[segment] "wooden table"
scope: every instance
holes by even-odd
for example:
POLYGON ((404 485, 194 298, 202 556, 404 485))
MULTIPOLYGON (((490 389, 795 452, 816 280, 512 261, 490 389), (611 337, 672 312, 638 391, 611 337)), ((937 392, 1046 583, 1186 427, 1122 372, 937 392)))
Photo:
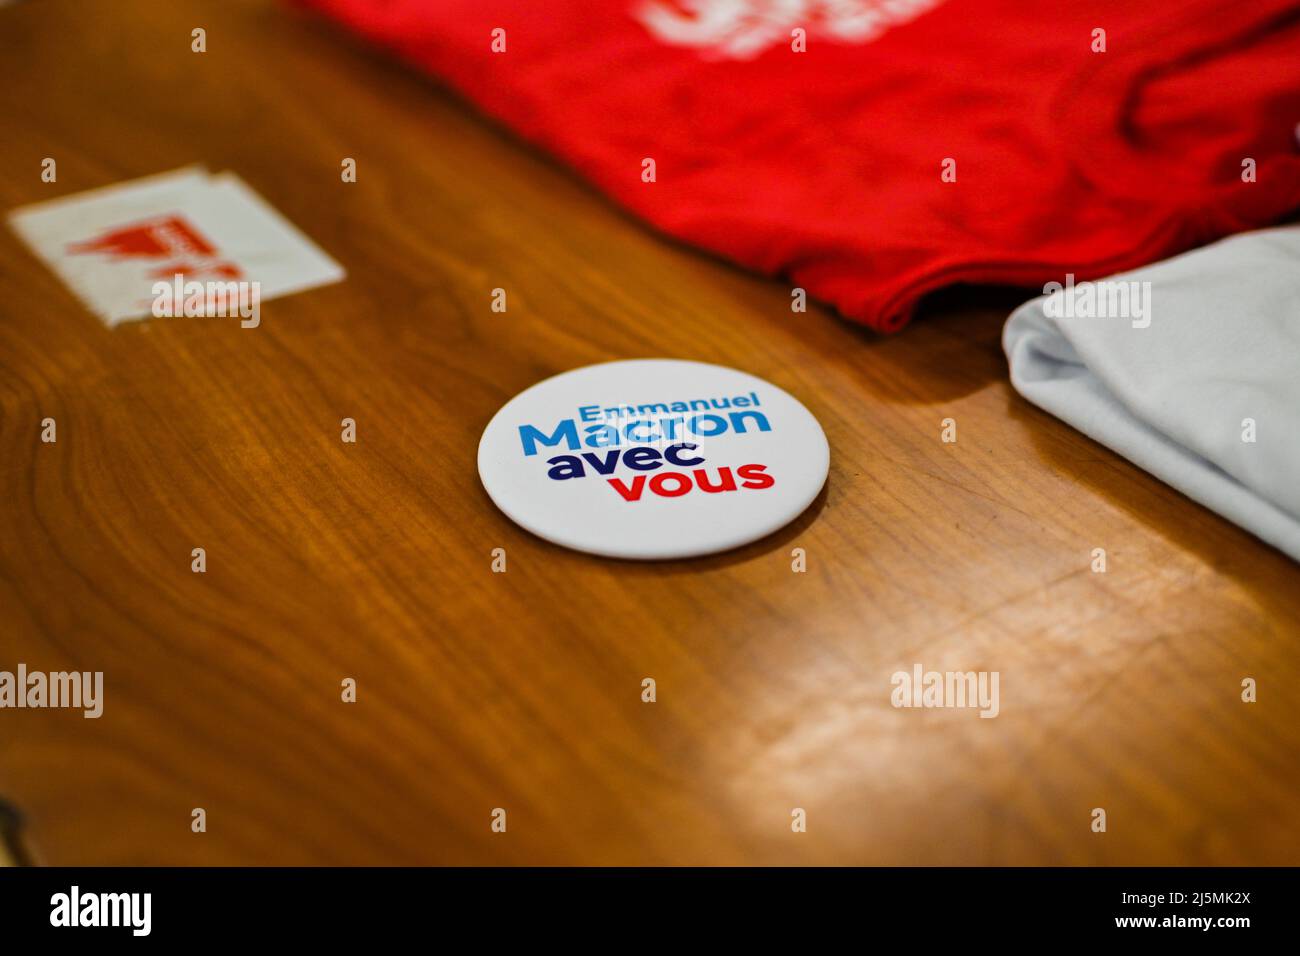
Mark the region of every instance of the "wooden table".
POLYGON ((946 293, 900 336, 878 338, 817 307, 792 315, 788 285, 750 275, 655 235, 581 182, 422 78, 305 13, 268 2, 30 0, 0 10, 0 205, 3 209, 198 162, 235 171, 348 268, 346 282, 264 304, 260 329, 218 319, 152 320, 105 328, 5 229, 0 239, 0 669, 103 670, 104 717, 54 710, 0 710, 0 792, 25 813, 30 852, 44 863, 1013 864, 1300 864, 1300 569, 1286 558, 1018 398, 1009 387, 998 334, 1019 293, 946 293), (479 486, 474 457, 481 429, 503 401, 545 376, 590 363, 642 355, 684 357, 744 368, 796 394, 822 421, 833 449, 829 486, 807 515, 769 539, 714 558, 649 565, 598 559, 545 544, 504 519, 479 486), (998 671, 1002 713, 892 708, 890 675, 919 663, 928 669, 998 671), (57 419, 57 445, 39 442, 42 418, 57 419), (343 417, 357 420, 357 444, 339 441, 343 417), (42 158, 57 158, 58 182, 40 181, 42 158), (342 158, 357 158, 358 182, 341 182, 342 158), (495 287, 509 291, 506 315, 489 309, 495 287), (1243 678, 1258 680, 1258 703, 1241 701, 1243 678), (206 548, 207 573, 191 572, 192 548, 206 548), (209 51, 191 53, 191 29, 202 26, 209 51), (940 441, 942 419, 957 420, 958 442, 940 441), (792 808, 807 811, 807 833, 791 832, 792 808), (492 549, 506 549, 508 572, 492 573, 492 549), (657 702, 641 701, 642 678, 657 680, 657 702), (507 832, 491 831, 493 808, 507 809, 507 832), (806 549, 807 573, 792 573, 793 548, 806 549), (192 809, 206 810, 207 832, 191 832, 192 809), (1095 807, 1107 810, 1107 833, 1091 830, 1095 807), (357 680, 357 702, 340 699, 346 677, 357 680), (1097 547, 1108 551, 1105 574, 1090 568, 1097 547))

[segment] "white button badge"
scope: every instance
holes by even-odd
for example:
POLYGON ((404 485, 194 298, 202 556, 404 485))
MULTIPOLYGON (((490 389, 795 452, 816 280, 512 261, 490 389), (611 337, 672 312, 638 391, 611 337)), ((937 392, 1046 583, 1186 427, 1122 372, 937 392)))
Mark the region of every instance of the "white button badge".
POLYGON ((479 446, 478 467, 484 487, 495 504, 517 524, 554 543, 603 556, 639 559, 685 558, 723 551, 760 539, 793 521, 812 503, 826 482, 830 451, 820 424, 798 400, 770 383, 734 369, 691 361, 647 359, 612 362, 576 369, 537 383, 506 403, 486 426, 479 446))

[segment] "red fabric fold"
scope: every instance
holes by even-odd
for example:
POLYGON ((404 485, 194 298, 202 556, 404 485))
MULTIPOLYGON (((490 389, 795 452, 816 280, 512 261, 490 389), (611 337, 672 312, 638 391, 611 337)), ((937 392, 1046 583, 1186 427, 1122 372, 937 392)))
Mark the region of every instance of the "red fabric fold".
POLYGON ((1028 4, 1003 0, 507 0, 296 0, 321 10, 450 84, 486 112, 566 162, 619 202, 667 233, 763 273, 783 276, 850 317, 884 332, 902 327, 924 293, 955 282, 1040 285, 1072 273, 1081 281, 1142 265, 1235 231, 1269 224, 1300 207, 1300 3, 1277 0, 1132 3, 1106 0, 1028 4), (807 52, 793 52, 791 33, 805 30, 807 52), (655 159, 656 182, 641 179, 645 158, 655 159), (942 181, 944 160, 956 161, 956 182, 942 181), (504 30, 505 52, 492 51, 496 29, 504 30), (1105 30, 1105 52, 1095 52, 1097 30, 1105 30), (1254 162, 1254 182, 1242 179, 1247 159, 1254 162))

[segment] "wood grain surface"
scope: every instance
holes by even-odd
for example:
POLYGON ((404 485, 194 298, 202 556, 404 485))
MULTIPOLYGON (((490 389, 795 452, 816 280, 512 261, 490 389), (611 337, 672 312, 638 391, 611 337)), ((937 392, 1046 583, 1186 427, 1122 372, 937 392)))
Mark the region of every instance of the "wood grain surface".
POLYGON ((817 307, 792 315, 788 284, 751 275, 661 238, 427 80, 299 10, 268 2, 31 0, 0 9, 0 206, 3 210, 197 162, 237 173, 348 269, 346 282, 266 303, 257 330, 223 319, 148 320, 107 329, 5 228, 0 237, 0 669, 103 670, 105 711, 98 721, 64 710, 0 710, 0 794, 23 812, 31 855, 54 864, 779 864, 1300 864, 1300 567, 1014 395, 999 346, 1001 323, 1022 294, 958 291, 939 296, 903 334, 881 339, 817 307), (645 355, 689 358, 739 367, 791 391, 821 419, 833 451, 828 487, 807 514, 773 538, 709 559, 651 564, 604 560, 554 547, 513 526, 485 497, 474 460, 480 431, 502 402, 543 377, 590 363, 645 355), (892 708, 890 675, 918 663, 935 670, 998 670, 1002 713, 892 708), (208 53, 190 52, 190 29, 207 29, 208 53), (42 418, 57 419, 58 443, 40 443, 42 418), (357 444, 340 442, 341 418, 357 420, 357 444), (57 158, 58 183, 40 181, 42 158, 57 158), (340 182, 342 158, 357 158, 358 182, 340 182), (1241 702, 1242 678, 1258 680, 1258 703, 1241 702), (509 312, 489 310, 494 287, 508 290, 509 312), (207 549, 208 572, 191 573, 193 547, 207 549), (508 573, 491 573, 492 549, 507 550, 508 573), (940 442, 941 419, 957 421, 958 442, 940 442), (658 702, 641 702, 642 678, 657 680, 658 702), (791 573, 794 547, 806 549, 808 573, 791 573), (507 833, 490 831, 495 807, 508 810, 507 833), (1107 833, 1090 830, 1093 807, 1108 812, 1107 833), (343 678, 357 679, 357 703, 340 700, 343 678), (1106 574, 1089 568, 1095 547, 1108 550, 1106 574), (195 807, 207 810, 207 833, 190 831, 195 807), (807 833, 791 832, 794 807, 807 811, 807 833))

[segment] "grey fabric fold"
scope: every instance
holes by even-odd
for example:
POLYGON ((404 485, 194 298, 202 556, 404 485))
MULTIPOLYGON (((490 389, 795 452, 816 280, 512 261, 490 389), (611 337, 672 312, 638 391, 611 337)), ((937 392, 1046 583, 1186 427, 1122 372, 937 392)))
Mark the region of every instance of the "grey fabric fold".
POLYGON ((1300 561, 1300 225, 1241 234, 1166 261, 1091 284, 1066 285, 1017 308, 1004 327, 1003 341, 1013 384, 1020 394, 1189 496, 1300 561))

